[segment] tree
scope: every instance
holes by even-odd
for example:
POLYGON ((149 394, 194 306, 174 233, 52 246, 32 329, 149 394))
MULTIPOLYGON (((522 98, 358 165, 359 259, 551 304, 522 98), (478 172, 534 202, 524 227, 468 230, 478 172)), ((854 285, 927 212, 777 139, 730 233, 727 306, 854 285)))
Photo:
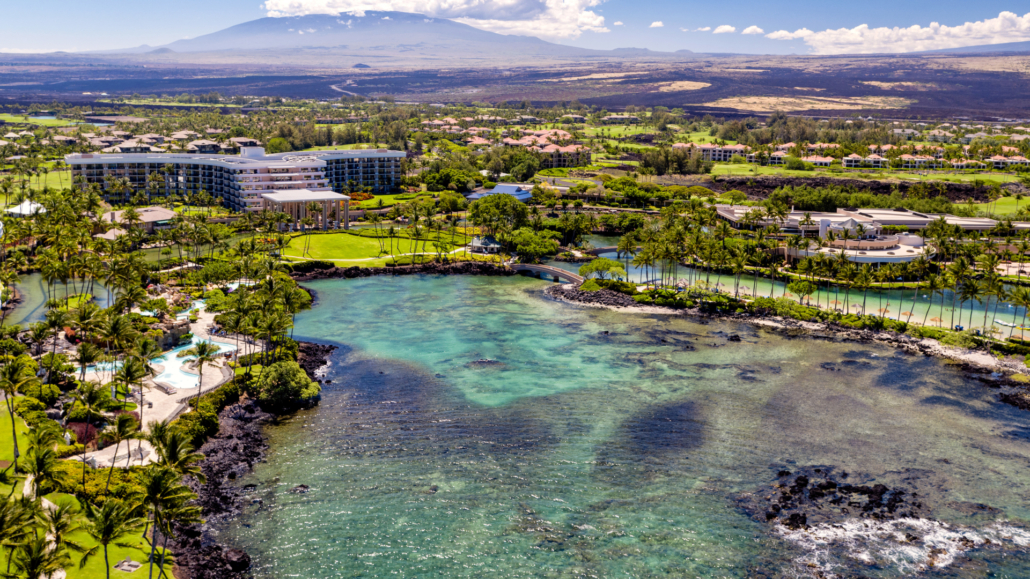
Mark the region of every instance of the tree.
POLYGON ((320 388, 318 384, 310 380, 305 372, 295 361, 282 361, 273 364, 263 370, 257 381, 258 401, 264 406, 281 410, 294 408, 310 404, 316 400, 320 392, 320 388))
POLYGON ((23 543, 14 553, 13 564, 18 573, 18 577, 22 576, 34 579, 42 578, 49 579, 70 562, 67 554, 54 547, 44 533, 39 534, 23 543))
POLYGON ((197 366, 199 375, 197 396, 198 400, 202 390, 204 365, 214 362, 219 350, 218 346, 209 341, 204 341, 198 343, 184 354, 195 357, 195 363, 197 366))
POLYGON ((792 293, 798 297, 799 304, 802 304, 804 298, 816 292, 816 287, 811 282, 799 280, 795 280, 788 284, 787 289, 792 293))
POLYGON ((476 201, 469 208, 469 218, 472 223, 480 227, 487 234, 497 234, 514 231, 526 225, 528 217, 528 211, 525 205, 511 195, 505 194, 494 194, 476 201))
POLYGON ((34 369, 35 363, 25 354, 10 360, 0 368, 0 389, 4 394, 4 400, 8 411, 12 429, 13 457, 14 472, 17 473, 17 466, 20 455, 17 438, 17 432, 14 405, 17 394, 32 385, 37 385, 40 381, 36 378, 34 369))
POLYGON ((88 523, 85 527, 86 532, 97 542, 95 546, 85 552, 79 564, 80 568, 84 568, 88 561, 102 549, 104 556, 104 565, 106 572, 106 577, 110 579, 110 571, 111 567, 108 555, 108 549, 110 545, 128 548, 132 545, 121 540, 144 526, 145 520, 135 514, 133 506, 119 499, 109 498, 99 507, 87 503, 85 512, 88 523))
MULTIPOLYGON (((72 393, 73 407, 80 406, 85 412, 87 428, 91 425, 93 420, 101 418, 103 416, 101 412, 103 405, 107 400, 104 388, 98 384, 93 382, 80 382, 79 387, 72 393)), ((79 440, 78 443, 82 444, 83 448, 82 463, 82 481, 83 491, 85 491, 86 481, 86 454, 87 440, 79 440)))
MULTIPOLYGON (((171 526, 162 523, 167 521, 168 515, 185 506, 187 502, 196 497, 189 489, 178 482, 182 474, 166 464, 148 466, 140 479, 142 487, 142 502, 152 520, 144 526, 152 523, 155 529, 159 529, 167 536, 171 526)), ((157 543, 156 538, 158 533, 152 533, 149 573, 152 578, 154 564, 157 559, 155 555, 157 543)), ((145 527, 143 536, 147 536, 145 527)))
POLYGON ((137 438, 139 425, 135 418, 130 414, 119 414, 112 425, 104 431, 102 436, 106 441, 115 443, 115 451, 105 486, 105 497, 108 493, 110 483, 117 456, 118 449, 123 441, 126 442, 137 438))
POLYGON ((511 241, 522 262, 529 263, 537 263, 542 256, 555 254, 558 245, 554 240, 559 234, 553 231, 545 230, 537 232, 527 227, 523 227, 517 230, 511 237, 511 241))
POLYGON ((581 277, 588 278, 595 274, 600 279, 607 279, 607 276, 626 278, 628 274, 620 262, 602 257, 598 257, 580 267, 578 272, 581 277))

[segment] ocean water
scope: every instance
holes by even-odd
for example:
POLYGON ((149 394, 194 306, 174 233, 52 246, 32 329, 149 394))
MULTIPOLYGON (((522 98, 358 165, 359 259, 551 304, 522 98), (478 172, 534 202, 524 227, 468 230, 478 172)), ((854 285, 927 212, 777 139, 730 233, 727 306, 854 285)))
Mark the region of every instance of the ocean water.
POLYGON ((403 277, 311 282, 317 306, 297 317, 296 338, 339 345, 327 372, 322 404, 268 428, 271 448, 266 460, 239 483, 255 501, 238 519, 217 529, 221 539, 245 548, 253 556, 256 577, 911 577, 1030 577, 1029 414, 997 402, 996 393, 942 360, 906 355, 884 347, 791 337, 739 324, 588 309, 548 300, 542 293, 547 283, 527 278, 403 277), (744 509, 745 498, 768 492, 779 471, 818 466, 849 472, 849 482, 901 486, 917 493, 932 515, 888 522, 851 518, 794 532, 744 509), (290 492, 301 483, 312 487, 306 494, 290 492))

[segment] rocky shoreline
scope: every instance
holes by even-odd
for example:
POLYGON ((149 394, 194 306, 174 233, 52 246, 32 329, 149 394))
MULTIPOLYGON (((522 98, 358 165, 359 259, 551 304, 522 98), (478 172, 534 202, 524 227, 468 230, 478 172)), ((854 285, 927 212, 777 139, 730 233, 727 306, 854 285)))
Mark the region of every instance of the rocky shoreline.
POLYGON ((430 263, 407 266, 389 267, 364 267, 354 266, 343 268, 337 266, 323 267, 320 263, 304 268, 295 268, 292 278, 299 282, 326 279, 350 279, 380 276, 421 275, 465 275, 506 276, 517 275, 515 272, 499 264, 483 262, 456 262, 443 264, 437 263, 430 263))
POLYGON ((767 317, 748 314, 717 314, 702 312, 696 308, 679 310, 655 305, 641 305, 627 295, 605 289, 592 292, 581 291, 572 284, 551 285, 543 291, 550 298, 578 305, 641 313, 681 315, 702 319, 723 319, 771 329, 796 337, 807 337, 819 339, 831 339, 864 343, 880 343, 915 354, 940 357, 955 362, 968 377, 990 387, 999 389, 999 401, 1030 411, 1030 384, 1007 377, 1004 373, 1027 375, 1028 367, 1013 360, 1001 359, 982 351, 947 346, 927 337, 923 339, 887 331, 861 330, 830 323, 815 323, 777 317, 767 317))
MULTIPOLYGON (((277 417, 260 409, 255 401, 248 400, 226 407, 219 415, 219 431, 198 450, 207 457, 200 465, 207 482, 203 484, 189 476, 184 482, 197 494, 196 504, 201 507, 204 524, 184 525, 176 529, 178 539, 172 547, 176 559, 175 576, 179 579, 245 579, 250 577, 250 557, 245 551, 222 544, 213 531, 215 526, 226 523, 239 514, 243 503, 245 489, 236 485, 235 481, 250 472, 255 464, 263 460, 268 447, 263 428, 277 417)), ((336 346, 299 342, 298 362, 312 380, 322 383, 320 376, 336 346)))

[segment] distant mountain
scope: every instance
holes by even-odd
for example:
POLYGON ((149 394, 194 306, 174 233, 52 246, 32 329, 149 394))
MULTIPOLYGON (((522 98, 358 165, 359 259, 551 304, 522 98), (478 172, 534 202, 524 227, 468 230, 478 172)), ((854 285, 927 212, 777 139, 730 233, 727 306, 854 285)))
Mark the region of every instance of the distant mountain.
POLYGON ((1009 52, 1030 52, 1030 41, 1017 42, 981 45, 952 48, 927 51, 923 51, 915 54, 961 54, 984 53, 1009 52))
MULTIPOLYGON (((93 53, 107 55, 181 62, 192 61, 330 62, 343 65, 348 60, 367 63, 373 58, 376 65, 395 64, 416 60, 451 61, 518 61, 526 58, 589 59, 615 59, 627 57, 672 57, 677 54, 631 48, 608 51, 587 49, 551 43, 535 37, 497 34, 450 20, 403 12, 367 11, 360 14, 320 15, 258 19, 194 38, 179 40, 163 46, 146 46, 93 53)), ((679 57, 690 52, 681 50, 679 57)))
POLYGON ((239 24, 220 31, 190 39, 184 39, 159 47, 146 46, 107 52, 125 54, 155 54, 159 50, 183 54, 221 51, 343 49, 362 50, 377 49, 381 50, 460 49, 476 46, 489 50, 516 50, 520 52, 579 55, 605 52, 553 44, 534 37, 496 34, 453 21, 411 13, 366 11, 361 15, 311 15, 279 18, 267 17, 239 24))

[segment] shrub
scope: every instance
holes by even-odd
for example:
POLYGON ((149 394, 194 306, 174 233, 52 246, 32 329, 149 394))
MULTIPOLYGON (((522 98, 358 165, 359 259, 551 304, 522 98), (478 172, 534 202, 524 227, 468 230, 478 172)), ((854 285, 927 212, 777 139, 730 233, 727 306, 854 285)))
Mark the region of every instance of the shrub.
POLYGON ((95 425, 82 422, 68 422, 65 428, 73 433, 76 444, 83 445, 87 445, 93 442, 97 437, 97 429, 95 425))
POLYGON ((179 417, 173 424, 189 437, 194 448, 198 448, 211 436, 217 433, 219 428, 218 413, 226 407, 237 402, 240 396, 239 384, 229 383, 213 391, 191 400, 189 404, 195 410, 179 417))
POLYGON ((24 396, 15 399, 15 411, 20 415, 27 412, 45 411, 47 407, 43 402, 36 398, 31 396, 24 396))
POLYGON ((72 444, 68 445, 58 445, 56 448, 56 453, 59 459, 77 455, 82 455, 84 448, 82 444, 72 444))
POLYGON ((633 297, 636 302, 644 304, 649 304, 653 303, 653 299, 651 296, 644 294, 634 295, 633 297))
POLYGON ((315 270, 322 270, 334 268, 335 264, 331 262, 323 260, 312 260, 292 264, 292 271, 296 273, 309 273, 315 270))
POLYGON ((602 289, 595 279, 588 279, 580 286, 579 290, 589 292, 598 291, 602 289))
POLYGON ((37 400, 45 406, 41 410, 51 406, 57 401, 61 394, 60 388, 52 384, 47 384, 39 383, 28 386, 23 392, 26 396, 37 400))
POLYGON ((635 284, 630 282, 615 280, 598 280, 593 280, 599 287, 632 296, 636 295, 639 293, 635 284))
POLYGON ((315 382, 311 381, 303 369, 295 362, 275 362, 263 370, 256 384, 258 401, 265 407, 275 409, 279 412, 300 407, 310 406, 316 403, 320 396, 320 386, 315 382))

